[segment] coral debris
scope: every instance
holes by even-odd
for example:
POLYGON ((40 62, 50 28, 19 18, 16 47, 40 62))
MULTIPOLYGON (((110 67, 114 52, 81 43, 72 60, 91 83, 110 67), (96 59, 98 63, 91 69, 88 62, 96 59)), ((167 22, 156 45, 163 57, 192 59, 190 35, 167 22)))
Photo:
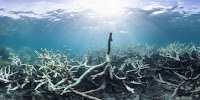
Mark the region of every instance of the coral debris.
POLYGON ((65 45, 62 51, 63 52, 50 50, 42 49, 42 53, 35 51, 38 61, 34 64, 24 63, 20 60, 18 55, 11 53, 9 58, 11 62, 9 65, 1 65, 0 70, 1 91, 5 91, 7 95, 12 94, 17 95, 15 91, 23 91, 19 98, 24 99, 53 99, 57 98, 62 100, 67 99, 89 99, 98 100, 107 98, 111 98, 120 100, 129 99, 141 100, 152 99, 152 100, 159 99, 163 100, 170 99, 178 99, 182 98, 195 100, 200 99, 200 62, 200 47, 196 47, 194 44, 188 45, 176 42, 164 48, 157 49, 148 45, 143 45, 136 43, 132 43, 128 47, 123 44, 121 47, 111 47, 112 34, 111 32, 108 41, 108 49, 106 54, 105 49, 95 50, 95 52, 88 50, 88 54, 80 62, 74 58, 69 60, 69 53, 70 49, 66 50, 65 45), (101 96, 97 94, 101 92, 101 96), (73 96, 75 95, 80 95, 77 97, 73 96))

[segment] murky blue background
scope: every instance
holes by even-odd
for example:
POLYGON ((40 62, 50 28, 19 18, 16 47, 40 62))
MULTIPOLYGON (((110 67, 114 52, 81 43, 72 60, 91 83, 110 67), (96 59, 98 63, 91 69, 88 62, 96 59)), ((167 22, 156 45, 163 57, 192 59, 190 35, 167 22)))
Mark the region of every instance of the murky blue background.
MULTIPOLYGON (((126 10, 124 14, 119 16, 101 17, 95 16, 90 10, 72 11, 63 8, 59 8, 51 9, 46 11, 45 8, 38 8, 41 12, 35 11, 34 7, 34 3, 40 2, 42 1, 23 1, 25 0, 11 1, 1 0, 2 2, 0 5, 0 44, 14 49, 18 49, 24 47, 28 47, 34 50, 40 50, 40 48, 55 49, 62 49, 63 45, 66 45, 66 47, 72 49, 72 52, 85 52, 87 48, 98 48, 107 47, 107 41, 109 32, 113 32, 113 45, 119 45, 125 42, 127 43, 132 42, 146 43, 161 46, 177 41, 185 43, 190 43, 192 42, 198 45, 200 41, 200 10, 199 6, 200 2, 199 0, 179 0, 175 1, 169 0, 159 0, 155 1, 147 0, 138 1, 138 7, 133 6, 129 6, 126 10), (149 6, 151 6, 151 9, 144 9, 149 6), (34 2, 32 7, 31 2, 34 2), (24 6, 25 8, 20 7, 24 6), (27 10, 25 10, 27 6, 27 10)), ((44 4, 38 5, 48 7, 60 2, 52 0, 51 2, 43 1, 44 4)), ((64 3, 70 5, 70 1, 68 0, 64 3)))

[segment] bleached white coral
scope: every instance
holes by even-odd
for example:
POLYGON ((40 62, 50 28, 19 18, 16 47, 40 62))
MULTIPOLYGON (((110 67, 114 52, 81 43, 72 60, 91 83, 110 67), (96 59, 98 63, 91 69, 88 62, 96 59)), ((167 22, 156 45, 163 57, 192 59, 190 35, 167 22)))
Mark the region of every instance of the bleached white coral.
POLYGON ((160 48, 159 51, 159 55, 162 55, 160 56, 171 58, 177 61, 180 61, 180 55, 185 53, 189 54, 190 58, 192 59, 191 55, 194 50, 197 50, 194 44, 191 43, 190 45, 186 45, 184 42, 184 44, 182 43, 176 42, 174 43, 173 43, 169 45, 165 48, 160 48))
POLYGON ((10 53, 10 57, 8 59, 12 60, 11 61, 11 65, 21 66, 21 62, 19 58, 19 54, 15 55, 14 53, 10 53))

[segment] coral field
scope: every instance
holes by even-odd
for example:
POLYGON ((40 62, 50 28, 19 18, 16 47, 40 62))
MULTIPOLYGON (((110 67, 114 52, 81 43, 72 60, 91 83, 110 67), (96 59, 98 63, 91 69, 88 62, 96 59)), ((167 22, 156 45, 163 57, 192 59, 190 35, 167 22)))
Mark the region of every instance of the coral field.
MULTIPOLYGON (((89 99, 96 100, 173 100, 196 100, 200 99, 200 47, 198 47, 193 44, 184 44, 176 42, 165 47, 157 48, 152 46, 139 44, 140 43, 132 43, 128 46, 122 43, 121 47, 111 46, 112 36, 111 34, 108 41, 108 50, 104 48, 92 51, 88 49, 86 55, 81 59, 78 57, 69 57, 71 50, 64 47, 62 51, 58 51, 43 49, 41 51, 34 51, 37 56, 37 61, 30 61, 34 58, 29 57, 22 61, 17 53, 10 52, 7 64, 1 64, 0 69, 0 92, 1 90, 0 98, 10 100, 16 99, 21 100, 29 99, 36 100, 78 100, 82 99, 85 100, 89 99)), ((6 49, 1 48, 1 62, 7 57, 3 55, 6 49)), ((23 55, 28 56, 29 53, 23 55)))

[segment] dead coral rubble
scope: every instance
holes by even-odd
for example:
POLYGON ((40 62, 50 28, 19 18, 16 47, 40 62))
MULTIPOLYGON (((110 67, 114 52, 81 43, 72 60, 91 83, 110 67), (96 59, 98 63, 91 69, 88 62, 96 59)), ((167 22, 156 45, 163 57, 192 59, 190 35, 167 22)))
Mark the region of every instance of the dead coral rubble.
POLYGON ((51 96, 52 95, 60 99, 73 99, 78 98, 72 95, 79 95, 78 99, 88 99, 99 100, 108 97, 109 94, 116 99, 122 100, 123 99, 130 99, 143 100, 150 99, 154 100, 159 99, 163 100, 184 98, 196 100, 199 99, 200 91, 200 62, 200 48, 195 46, 194 44, 188 45, 177 42, 169 45, 165 48, 157 49, 148 45, 144 45, 133 43, 127 48, 124 43, 121 47, 116 47, 112 46, 112 52, 111 49, 112 34, 111 32, 108 41, 108 48, 107 52, 103 49, 92 51, 88 50, 88 53, 81 62, 75 59, 69 60, 68 53, 70 49, 63 48, 62 52, 50 50, 41 49, 42 53, 35 51, 38 61, 37 65, 32 65, 28 63, 24 64, 20 61, 19 56, 11 53, 9 59, 13 62, 8 66, 0 66, 0 81, 2 85, 6 87, 7 94, 11 94, 17 91, 27 90, 25 94, 30 99, 35 99, 39 96, 40 97, 47 95, 51 96), (102 93, 101 95, 97 95, 98 93, 102 93))

